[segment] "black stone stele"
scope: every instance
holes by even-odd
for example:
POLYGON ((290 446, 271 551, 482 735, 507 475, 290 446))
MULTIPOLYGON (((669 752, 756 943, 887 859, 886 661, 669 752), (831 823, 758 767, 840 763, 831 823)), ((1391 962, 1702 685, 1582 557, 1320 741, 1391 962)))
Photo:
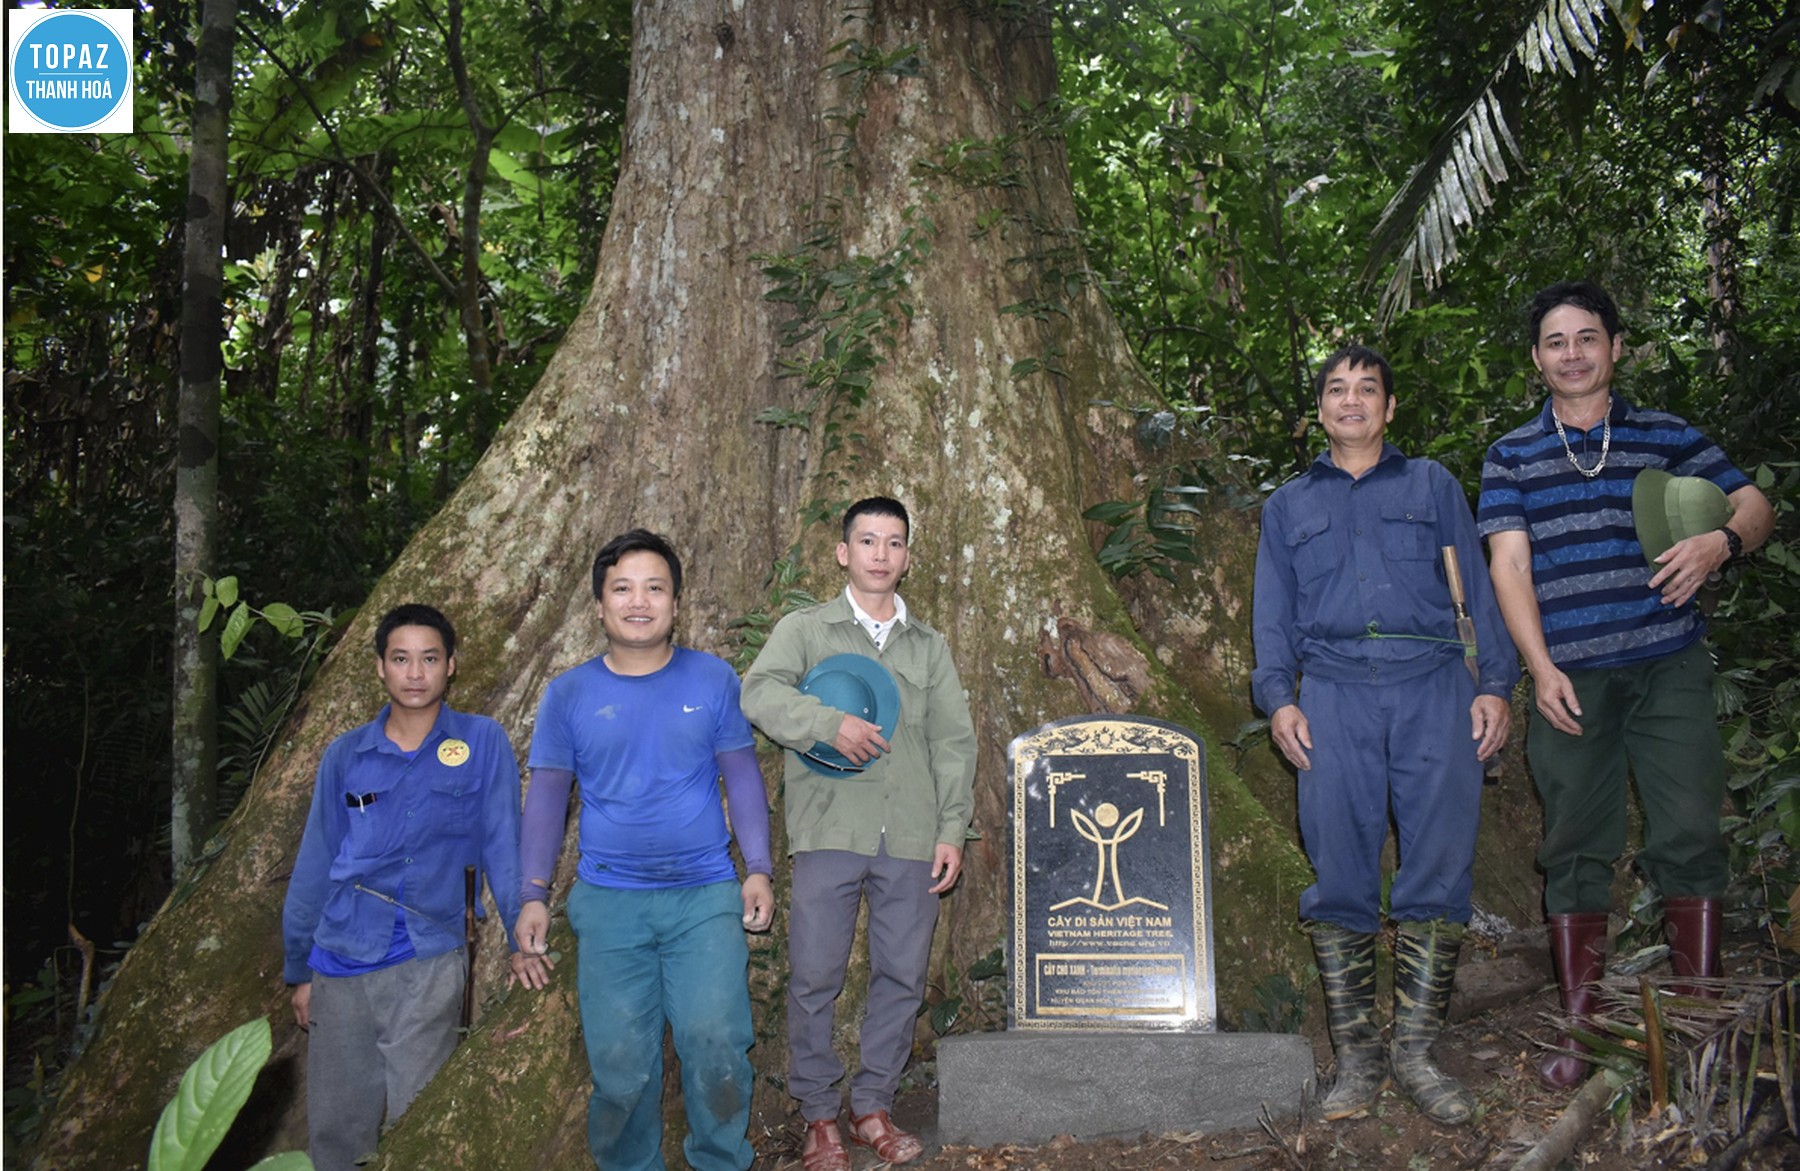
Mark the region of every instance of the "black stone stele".
POLYGON ((1009 942, 1009 1028, 1213 1031, 1216 1017, 1203 743, 1184 728, 1162 721, 1116 716, 1084 716, 1055 721, 1016 738, 1008 748, 1014 794, 1011 828, 1013 865, 1012 930, 1009 942))

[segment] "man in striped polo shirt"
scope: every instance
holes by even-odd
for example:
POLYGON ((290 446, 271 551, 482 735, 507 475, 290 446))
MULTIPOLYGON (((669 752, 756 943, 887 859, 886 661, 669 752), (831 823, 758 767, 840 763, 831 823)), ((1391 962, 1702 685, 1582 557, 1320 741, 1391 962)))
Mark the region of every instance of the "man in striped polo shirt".
MULTIPOLYGON (((1531 355, 1551 394, 1541 413, 1491 446, 1484 469, 1477 525, 1489 542, 1493 584, 1505 621, 1532 677, 1535 703, 1528 735, 1528 759, 1547 814, 1539 862, 1546 874, 1546 908, 1563 1005, 1572 1018, 1584 1018, 1603 967, 1613 863, 1626 847, 1626 772, 1635 776, 1646 820, 1642 865, 1663 896, 1672 967, 1681 977, 1718 975, 1719 900, 1728 878, 1725 841, 1718 825, 1725 777, 1712 691, 1713 667, 1695 594, 1726 562, 1758 547, 1773 529, 1773 512, 1766 498, 1715 444, 1678 416, 1635 406, 1612 392, 1612 377, 1623 348, 1618 310, 1607 292, 1588 282, 1563 282, 1541 291, 1530 304, 1531 355), (1636 534, 1632 514, 1633 481, 1647 467, 1707 479, 1726 493, 1735 511, 1727 525, 1678 542, 1650 563, 1636 534)), ((1570 1087, 1585 1077, 1587 1062, 1565 1053, 1546 1058, 1538 1072, 1552 1086, 1570 1087)), ((1561 1048, 1580 1050, 1567 1036, 1561 1048)))

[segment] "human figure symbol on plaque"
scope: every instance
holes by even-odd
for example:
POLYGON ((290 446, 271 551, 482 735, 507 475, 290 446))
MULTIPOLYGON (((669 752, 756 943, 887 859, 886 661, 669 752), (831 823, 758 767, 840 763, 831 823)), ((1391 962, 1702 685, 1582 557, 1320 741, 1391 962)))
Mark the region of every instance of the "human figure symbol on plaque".
POLYGON ((1117 859, 1120 845, 1131 838, 1143 824, 1144 810, 1139 808, 1121 820, 1118 808, 1110 802, 1104 802, 1094 810, 1092 819, 1078 809, 1070 811, 1071 819, 1079 835, 1096 846, 1096 873, 1091 896, 1067 899, 1050 907, 1053 912, 1078 904, 1109 912, 1140 904, 1166 911, 1168 906, 1143 897, 1125 898, 1119 878, 1117 859), (1100 896, 1110 880, 1113 902, 1100 902, 1100 896), (1102 831, 1111 831, 1110 836, 1105 836, 1102 831))

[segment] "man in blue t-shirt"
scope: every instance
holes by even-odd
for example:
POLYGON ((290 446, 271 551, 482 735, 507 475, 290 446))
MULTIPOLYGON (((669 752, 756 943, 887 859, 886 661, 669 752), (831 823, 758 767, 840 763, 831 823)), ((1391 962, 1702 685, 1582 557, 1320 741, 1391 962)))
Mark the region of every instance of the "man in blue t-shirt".
MULTIPOLYGON (((485 875, 504 922, 518 914, 519 764, 504 730, 494 719, 453 711, 443 700, 455 667, 456 631, 440 611, 412 603, 387 612, 375 632, 376 672, 390 700, 373 721, 336 738, 321 758, 309 815, 283 907, 284 969, 298 1025, 309 1032, 307 1090, 311 1158, 318 1171, 350 1171, 376 1148, 382 1117, 397 1118, 447 1058, 456 1044, 467 960, 464 944, 465 866, 485 875)), ((513 952, 510 978, 541 989, 549 978, 545 959, 513 952)))
MULTIPOLYGON (((1774 527, 1768 500, 1712 441, 1676 415, 1635 406, 1613 392, 1613 372, 1624 350, 1617 307, 1606 291, 1588 282, 1564 282, 1537 293, 1529 312, 1533 360, 1551 393, 1541 412, 1491 446, 1484 469, 1477 525, 1489 542, 1495 595, 1534 684, 1527 753, 1547 817, 1539 861, 1546 875, 1545 905, 1564 1008, 1578 1019, 1592 1009, 1592 983, 1602 975, 1613 864, 1625 849, 1627 770, 1636 778, 1646 823, 1641 865, 1662 896, 1672 967, 1679 978, 1719 975, 1720 899, 1728 878, 1726 847, 1719 823, 1725 773, 1713 697, 1713 667, 1695 594, 1730 561, 1760 546, 1774 527), (1633 526, 1633 486, 1645 468, 1708 480, 1726 494, 1734 510, 1727 525, 1680 540, 1650 562, 1633 526)), ((1539 1074, 1551 1086, 1569 1087, 1584 1079, 1588 1063, 1566 1051, 1542 1062, 1539 1074)), ((1562 1049, 1580 1050, 1565 1036, 1562 1049)))
POLYGON ((767 931, 774 914, 767 799, 749 725, 739 710, 739 680, 730 666, 713 655, 673 645, 682 579, 681 562, 665 538, 638 528, 610 541, 594 559, 593 588, 609 649, 552 679, 540 704, 529 758, 531 781, 524 812, 518 944, 528 955, 546 952, 552 874, 563 837, 571 788, 580 792, 579 865, 565 905, 577 938, 579 1002, 593 1083, 588 1122, 589 1151, 604 1171, 661 1171, 662 1030, 669 1024, 678 1056, 689 1132, 682 1149, 695 1171, 745 1171, 754 1156, 746 1135, 754 1080, 747 1054, 753 1040, 744 930, 767 931), (748 873, 740 885, 728 846, 734 833, 748 873), (721 777, 731 822, 720 802, 721 777))

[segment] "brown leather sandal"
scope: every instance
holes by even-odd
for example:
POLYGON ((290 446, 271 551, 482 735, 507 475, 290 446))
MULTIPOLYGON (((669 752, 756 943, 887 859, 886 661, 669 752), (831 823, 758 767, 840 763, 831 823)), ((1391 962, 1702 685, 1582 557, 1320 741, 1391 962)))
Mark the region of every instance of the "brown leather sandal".
POLYGON ((802 1153, 803 1171, 850 1171, 849 1158, 835 1118, 815 1121, 807 1124, 802 1153))
POLYGON ((874 1151, 883 1162, 897 1165, 909 1162, 919 1157, 924 1148, 918 1137, 895 1126, 887 1110, 880 1110, 851 1118, 851 1141, 874 1151))

